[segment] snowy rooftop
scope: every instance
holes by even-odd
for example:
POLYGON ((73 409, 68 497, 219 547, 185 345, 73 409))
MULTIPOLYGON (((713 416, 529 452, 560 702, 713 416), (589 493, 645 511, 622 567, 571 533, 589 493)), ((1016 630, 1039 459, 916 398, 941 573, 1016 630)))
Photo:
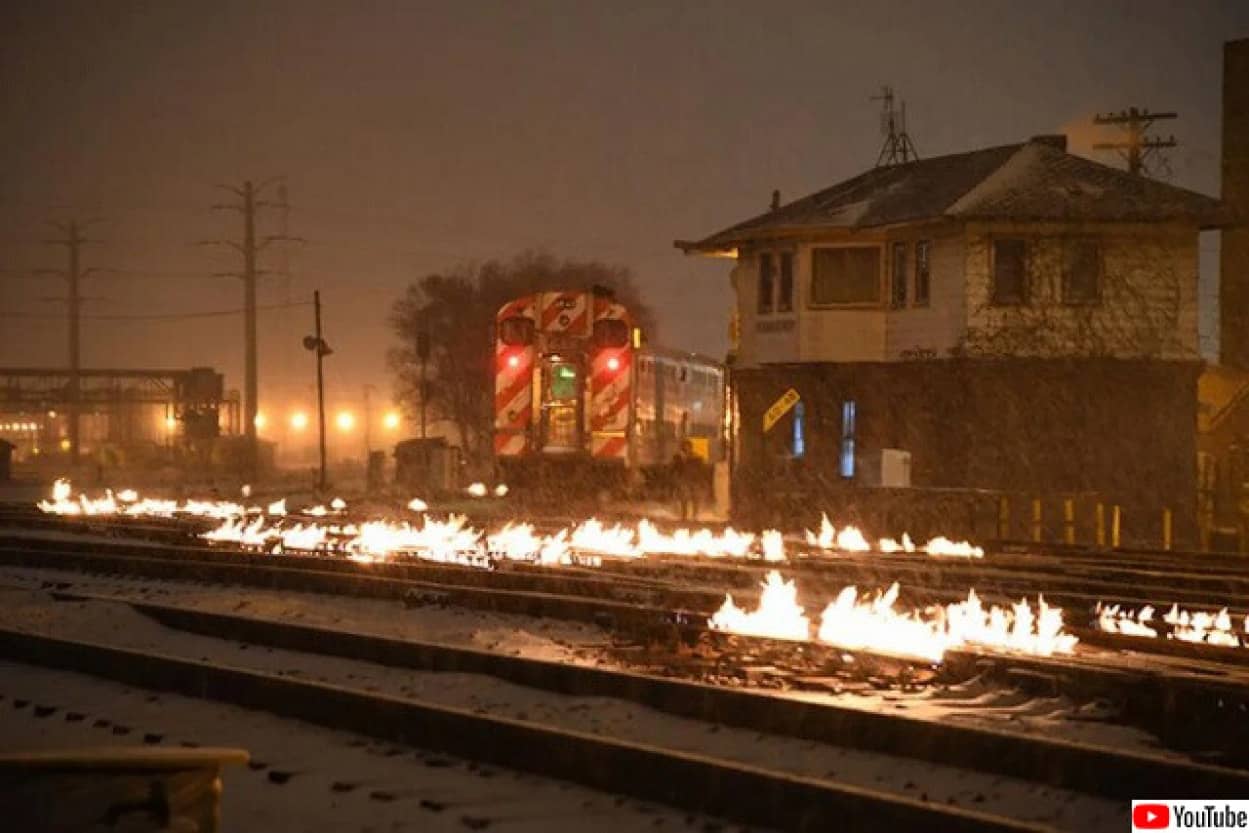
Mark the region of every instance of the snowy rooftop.
POLYGON ((1223 205, 1211 197, 1126 172, 1065 152, 1063 137, 1038 137, 1026 142, 876 168, 696 241, 677 241, 677 246, 688 252, 712 252, 731 248, 754 239, 809 229, 861 229, 934 219, 998 219, 1040 221, 1141 222, 1188 221, 1206 229, 1228 223, 1223 205))

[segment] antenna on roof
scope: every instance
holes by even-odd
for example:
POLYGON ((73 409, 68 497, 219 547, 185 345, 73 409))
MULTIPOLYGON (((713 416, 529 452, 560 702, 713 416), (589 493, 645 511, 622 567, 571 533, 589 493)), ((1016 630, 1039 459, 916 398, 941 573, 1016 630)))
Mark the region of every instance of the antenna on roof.
POLYGON ((1159 154, 1151 171, 1150 158, 1156 151, 1174 147, 1178 144, 1173 134, 1166 139, 1146 136, 1146 132, 1155 121, 1176 119, 1178 114, 1174 112, 1159 113, 1133 107, 1118 113, 1096 114, 1093 121, 1095 125, 1113 125, 1122 128, 1127 134, 1121 141, 1099 142, 1092 147, 1096 150, 1117 150, 1127 162, 1129 173, 1148 176, 1160 173, 1169 177, 1171 169, 1166 158, 1159 154))
POLYGON ((870 97, 872 101, 882 101, 881 124, 881 134, 885 139, 876 163, 876 168, 919 160, 919 156, 906 128, 906 107, 903 101, 900 111, 894 109, 894 93, 891 86, 886 85, 881 88, 881 95, 870 97))

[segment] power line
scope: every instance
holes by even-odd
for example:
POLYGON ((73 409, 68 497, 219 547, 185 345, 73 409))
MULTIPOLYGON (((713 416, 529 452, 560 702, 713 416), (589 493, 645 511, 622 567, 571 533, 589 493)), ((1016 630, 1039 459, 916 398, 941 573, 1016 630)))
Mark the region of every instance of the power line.
MULTIPOLYGON (((1176 119, 1179 115, 1175 112, 1151 113, 1146 109, 1131 108, 1116 114, 1097 114, 1093 121, 1095 125, 1113 125, 1121 127, 1127 134, 1123 140, 1115 142, 1100 142, 1093 145, 1094 150, 1115 150, 1127 161, 1129 172, 1135 175, 1152 175, 1148 163, 1149 157, 1158 150, 1175 147, 1177 143, 1173 135, 1166 139, 1145 136, 1146 132, 1155 121, 1176 119)), ((1161 165, 1167 166, 1165 158, 1160 158, 1161 165)))
MULTIPOLYGON (((246 312, 245 308, 188 313, 119 315, 80 315, 79 320, 118 321, 167 321, 229 316, 246 312)), ((0 318, 13 319, 59 319, 64 316, 36 313, 12 313, 0 312, 0 318)), ((265 311, 310 306, 312 302, 304 301, 256 306, 257 311, 265 311)))

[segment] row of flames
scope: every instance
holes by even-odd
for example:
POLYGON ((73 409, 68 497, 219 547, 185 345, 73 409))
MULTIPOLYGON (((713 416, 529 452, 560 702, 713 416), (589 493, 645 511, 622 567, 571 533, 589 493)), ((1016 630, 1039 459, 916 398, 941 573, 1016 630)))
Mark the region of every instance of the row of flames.
MULTIPOLYGON (((1166 638, 1182 641, 1229 647, 1249 647, 1249 615, 1245 616, 1241 624, 1241 632, 1237 632, 1233 619, 1226 607, 1215 613, 1182 609, 1176 604, 1160 618, 1167 627, 1166 638)), ((1138 610, 1125 609, 1118 605, 1103 605, 1099 603, 1096 609, 1099 629, 1107 632, 1139 637, 1154 638, 1159 637, 1159 627, 1155 619, 1156 609, 1148 604, 1138 610)))
POLYGON ((749 636, 805 641, 812 640, 813 629, 817 642, 849 650, 863 650, 940 663, 947 650, 974 645, 1044 656, 1072 653, 1078 640, 1063 630, 1062 610, 1047 605, 1041 596, 1034 607, 1025 599, 1007 608, 993 606, 985 607, 972 589, 965 601, 902 612, 895 607, 900 589, 896 582, 886 591, 862 597, 854 586, 846 587, 824 609, 816 629, 798 602, 798 590, 793 580, 784 580, 778 571, 771 570, 762 583, 762 593, 755 609, 750 611, 737 607, 730 594, 708 624, 714 629, 749 636))
MULTIPOLYGON (((178 501, 142 498, 131 488, 97 498, 74 494, 68 481, 57 480, 51 498, 38 504, 43 511, 63 515, 109 515, 163 517, 191 516, 220 521, 217 527, 201 535, 208 542, 270 552, 339 554, 363 563, 412 558, 491 569, 500 559, 550 565, 599 566, 603 558, 637 558, 666 555, 763 560, 770 563, 787 562, 785 538, 777 529, 757 534, 734 530, 684 529, 666 533, 647 520, 608 525, 594 518, 553 533, 539 533, 533 524, 511 521, 488 533, 473 528, 462 514, 439 519, 427 515, 428 505, 416 498, 407 507, 419 516, 416 521, 388 519, 356 522, 342 517, 348 505, 339 499, 290 514, 285 498, 262 507, 215 499, 178 501)), ((972 589, 964 602, 907 611, 897 610, 898 585, 865 596, 849 586, 826 606, 815 629, 798 603, 795 584, 770 571, 757 610, 740 609, 729 594, 710 622, 712 628, 747 635, 796 640, 815 640, 847 649, 867 649, 936 661, 949 649, 964 645, 981 645, 1045 655, 1071 652, 1077 639, 1063 632, 1062 612, 1038 598, 1035 606, 1024 600, 1008 607, 985 607, 972 589)), ((1249 616, 1238 634, 1226 609, 1218 613, 1192 612, 1173 607, 1161 620, 1170 626, 1167 637, 1192 642, 1249 647, 1249 616)), ((824 514, 819 531, 806 530, 807 546, 822 552, 862 553, 874 550, 864 534, 853 525, 838 529, 824 514)), ((982 548, 938 536, 919 547, 905 534, 900 541, 888 538, 877 541, 876 552, 971 558, 983 558, 982 548)), ((1132 611, 1098 604, 1098 627, 1107 632, 1157 638, 1153 607, 1132 611)), ((506 494, 505 485, 489 490, 476 483, 468 492, 475 497, 506 494)))

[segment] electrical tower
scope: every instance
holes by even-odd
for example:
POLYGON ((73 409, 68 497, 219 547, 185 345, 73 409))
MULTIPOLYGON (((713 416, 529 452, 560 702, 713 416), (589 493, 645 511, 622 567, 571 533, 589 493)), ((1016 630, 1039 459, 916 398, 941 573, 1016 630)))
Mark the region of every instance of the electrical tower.
POLYGON ((919 156, 907 130, 905 101, 899 110, 894 109, 894 93, 892 87, 886 85, 882 87, 881 95, 871 97, 872 101, 882 101, 881 132, 885 139, 876 163, 876 168, 919 160, 919 156))
POLYGON ((258 208, 274 206, 286 209, 284 198, 280 203, 266 201, 259 198, 266 188, 282 179, 272 178, 257 185, 248 179, 240 187, 224 185, 218 186, 234 194, 239 198, 238 202, 211 206, 216 210, 231 210, 239 212, 243 221, 243 241, 205 241, 206 244, 228 245, 243 256, 243 268, 241 272, 217 273, 217 276, 237 277, 243 281, 244 301, 245 380, 244 387, 244 428, 246 440, 246 467, 249 477, 254 479, 260 471, 257 439, 258 391, 257 306, 257 278, 266 272, 257 268, 257 256, 270 244, 280 241, 297 241, 301 239, 284 234, 266 236, 258 241, 256 233, 256 213, 258 208))
POLYGON ((81 250, 83 245, 90 242, 82 233, 92 221, 82 222, 72 219, 64 222, 52 222, 51 225, 62 233, 62 237, 45 241, 49 245, 63 246, 66 250, 67 260, 65 269, 38 269, 37 274, 52 275, 64 278, 67 283, 67 293, 64 299, 67 305, 68 329, 68 354, 70 374, 66 400, 71 462, 76 465, 80 458, 81 394, 80 318, 81 304, 84 299, 80 293, 81 281, 90 275, 104 270, 93 268, 83 269, 81 263, 81 250))
POLYGON ((1151 175, 1148 163, 1151 154, 1162 149, 1175 147, 1177 143, 1173 135, 1165 139, 1146 136, 1146 132, 1156 121, 1177 119, 1177 112, 1154 113, 1133 107, 1119 113, 1099 114, 1094 117, 1094 125, 1112 125, 1121 127, 1127 135, 1122 141, 1095 143, 1094 150, 1116 150, 1127 162, 1129 172, 1136 175, 1151 175))

